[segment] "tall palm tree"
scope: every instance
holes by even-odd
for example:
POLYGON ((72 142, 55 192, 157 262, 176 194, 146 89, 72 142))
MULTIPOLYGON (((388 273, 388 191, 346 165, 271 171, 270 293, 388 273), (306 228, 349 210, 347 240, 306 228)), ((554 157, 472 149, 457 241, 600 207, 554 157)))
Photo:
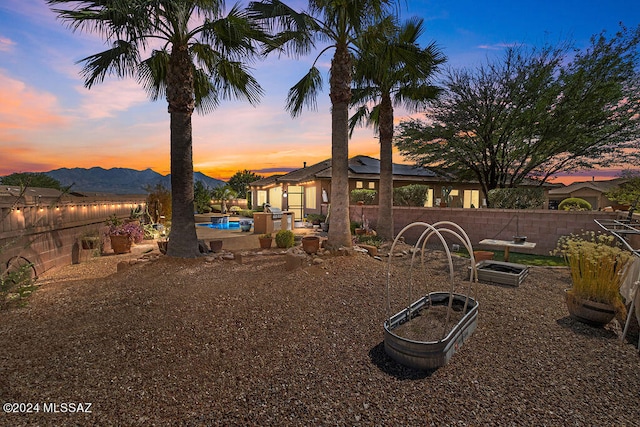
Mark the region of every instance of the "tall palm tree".
POLYGON ((56 14, 74 30, 95 31, 102 34, 112 47, 102 52, 82 59, 85 86, 90 89, 94 84, 102 82, 107 74, 119 77, 136 77, 153 101, 166 96, 170 116, 172 215, 172 223, 168 255, 189 258, 199 256, 193 211, 192 115, 194 110, 205 114, 218 106, 221 99, 236 98, 245 99, 255 105, 263 91, 245 64, 257 54, 259 41, 266 41, 265 35, 244 10, 235 5, 224 17, 224 0, 46 0, 56 14))
POLYGON ((286 109, 295 117, 300 114, 304 106, 315 107, 317 96, 322 87, 322 77, 316 65, 319 57, 329 49, 334 49, 329 78, 332 122, 332 171, 330 201, 331 205, 331 220, 327 244, 327 248, 352 247, 349 221, 348 147, 349 131, 348 127, 353 65, 353 52, 357 47, 355 41, 368 27, 374 25, 392 12, 396 4, 396 0, 308 0, 308 12, 297 12, 279 0, 265 0, 251 3, 249 7, 254 17, 266 20, 271 29, 280 32, 273 37, 283 50, 297 54, 307 54, 319 41, 323 47, 307 74, 289 90, 286 109))
POLYGON ((401 105, 410 111, 416 111, 430 100, 436 99, 441 90, 430 83, 440 64, 445 63, 445 57, 433 43, 423 49, 418 44, 418 40, 425 32, 423 19, 415 18, 409 20, 399 27, 391 17, 363 35, 358 41, 359 55, 355 63, 354 79, 355 87, 352 92, 352 105, 359 107, 350 120, 351 132, 359 124, 372 125, 379 134, 380 144, 380 168, 379 205, 376 229, 378 235, 385 239, 392 239, 394 234, 393 215, 393 158, 392 149, 394 122, 394 105, 401 105))

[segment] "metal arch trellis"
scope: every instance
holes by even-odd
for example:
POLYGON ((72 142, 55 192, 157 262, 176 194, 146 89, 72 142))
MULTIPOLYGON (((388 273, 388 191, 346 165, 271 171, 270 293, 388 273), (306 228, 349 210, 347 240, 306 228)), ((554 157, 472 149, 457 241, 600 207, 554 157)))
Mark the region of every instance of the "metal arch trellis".
MULTIPOLYGON (((640 235, 640 223, 633 221, 632 210, 629 216, 623 220, 602 220, 594 219, 594 222, 604 230, 610 233, 614 236, 631 252, 640 259, 640 248, 633 248, 630 243, 629 237, 633 235, 640 235)), ((640 298, 640 272, 633 288, 631 299, 631 304, 625 324, 621 338, 622 341, 626 337, 634 309, 637 303, 637 299, 640 298)), ((640 351, 640 337, 638 343, 638 348, 640 351)), ((640 321, 640 316, 638 317, 640 321)))

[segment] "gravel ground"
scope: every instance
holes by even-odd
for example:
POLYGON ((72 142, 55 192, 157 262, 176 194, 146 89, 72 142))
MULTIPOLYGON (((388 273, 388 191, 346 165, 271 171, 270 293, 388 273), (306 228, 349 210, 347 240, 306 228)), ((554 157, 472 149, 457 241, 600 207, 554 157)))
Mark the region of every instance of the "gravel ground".
MULTIPOLYGON (((0 402, 40 403, 38 414, 0 414, 0 425, 242 426, 249 425, 527 425, 626 426, 640 425, 640 358, 632 344, 619 342, 614 324, 599 330, 569 319, 562 293, 570 284, 568 269, 533 268, 520 288, 478 284, 474 288, 480 305, 477 330, 447 365, 432 372, 413 371, 394 362, 384 353, 382 324, 386 317, 386 263, 358 254, 344 257, 324 257, 322 262, 287 272, 283 256, 255 256, 242 265, 233 261, 181 260, 164 257, 116 272, 115 264, 125 256, 102 257, 46 275, 27 306, 0 312, 0 402), (45 401, 48 409, 69 410, 67 403, 91 403, 90 413, 43 413, 45 401)), ((393 259, 390 290, 392 311, 409 302, 407 257, 393 259)), ((441 262, 430 260, 427 283, 412 283, 414 295, 448 287, 441 262)), ((457 272, 466 270, 462 260, 456 260, 457 272)), ((466 284, 455 282, 458 291, 466 284)))

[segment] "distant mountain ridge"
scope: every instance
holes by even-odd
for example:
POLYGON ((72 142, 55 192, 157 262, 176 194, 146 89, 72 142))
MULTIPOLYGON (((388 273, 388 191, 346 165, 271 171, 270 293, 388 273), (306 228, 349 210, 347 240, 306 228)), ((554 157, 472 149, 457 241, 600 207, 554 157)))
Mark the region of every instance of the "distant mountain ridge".
MULTIPOLYGON (((170 190, 170 175, 162 175, 150 169, 146 169, 141 171, 127 168, 116 168, 106 169, 99 167, 87 168, 63 168, 50 171, 44 173, 57 180, 64 186, 73 185, 70 191, 108 193, 117 194, 147 194, 146 187, 161 184, 170 190)), ((214 188, 225 185, 224 181, 209 177, 200 172, 194 172, 194 181, 200 181, 207 187, 214 188)))

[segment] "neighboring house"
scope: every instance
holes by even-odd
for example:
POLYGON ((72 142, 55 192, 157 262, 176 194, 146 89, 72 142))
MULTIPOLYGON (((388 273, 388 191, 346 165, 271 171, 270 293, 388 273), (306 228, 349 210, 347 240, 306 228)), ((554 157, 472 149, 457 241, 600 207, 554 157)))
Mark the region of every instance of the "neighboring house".
POLYGON ((575 182, 569 185, 559 188, 553 189, 548 192, 549 204, 550 208, 556 208, 561 201, 567 198, 575 197, 584 199, 591 204, 593 210, 602 210, 609 207, 616 210, 624 207, 606 198, 605 193, 623 184, 628 179, 620 178, 610 180, 604 181, 595 181, 595 180, 579 182, 575 182))
MULTIPOLYGON (((272 176, 250 183, 250 190, 254 206, 260 206, 266 203, 283 210, 293 211, 297 219, 311 213, 327 214, 331 191, 331 159, 310 166, 306 166, 283 175, 272 176)), ((422 184, 430 187, 426 206, 437 206, 441 201, 443 187, 452 188, 451 194, 453 207, 477 208, 481 206, 481 195, 480 186, 476 183, 456 183, 450 178, 441 176, 426 168, 393 163, 394 187, 399 187, 411 184, 422 184)), ((359 188, 379 190, 380 160, 371 157, 359 155, 349 159, 349 191, 359 188)), ((377 196, 374 203, 378 203, 377 196)))

